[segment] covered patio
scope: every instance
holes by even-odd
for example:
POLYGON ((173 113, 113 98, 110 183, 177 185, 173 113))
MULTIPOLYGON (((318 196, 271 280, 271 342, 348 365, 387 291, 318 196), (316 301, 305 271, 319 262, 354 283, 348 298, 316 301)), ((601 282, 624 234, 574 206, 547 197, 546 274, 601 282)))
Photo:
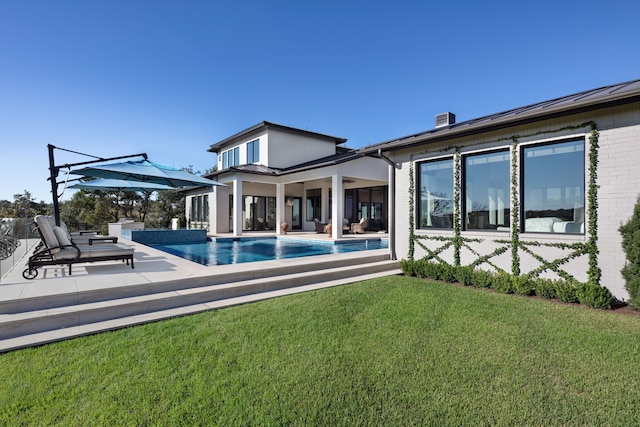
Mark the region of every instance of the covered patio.
POLYGON ((269 231, 278 234, 284 233, 280 225, 286 223, 289 231, 324 231, 324 226, 330 224, 331 238, 338 239, 349 232, 351 224, 360 222, 362 218, 366 218, 367 230, 371 232, 383 232, 388 230, 389 209, 388 178, 389 171, 387 165, 379 160, 348 153, 320 163, 303 165, 289 170, 276 170, 257 165, 244 165, 209 175, 213 179, 227 185, 223 187, 191 189, 187 191, 187 216, 190 228, 207 227, 211 234, 228 233, 238 237, 249 231, 269 231))

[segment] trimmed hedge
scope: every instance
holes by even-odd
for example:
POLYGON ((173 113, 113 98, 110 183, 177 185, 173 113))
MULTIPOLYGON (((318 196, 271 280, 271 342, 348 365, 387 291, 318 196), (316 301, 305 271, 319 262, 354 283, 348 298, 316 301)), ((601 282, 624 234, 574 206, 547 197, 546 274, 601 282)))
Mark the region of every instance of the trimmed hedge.
POLYGON ((608 289, 592 283, 578 283, 576 290, 576 295, 580 303, 592 308, 603 309, 610 309, 613 297, 608 289))
POLYGON ((514 293, 519 295, 528 296, 536 295, 546 299, 557 299, 566 303, 580 303, 592 308, 603 309, 610 309, 613 301, 613 297, 609 290, 596 284, 573 281, 555 280, 544 278, 538 278, 532 279, 526 276, 513 276, 503 271, 493 272, 476 268, 470 265, 466 266, 452 266, 448 264, 420 259, 422 260, 401 260, 400 265, 405 275, 449 282, 458 282, 466 286, 473 286, 479 288, 490 288, 497 292, 507 294, 514 293))

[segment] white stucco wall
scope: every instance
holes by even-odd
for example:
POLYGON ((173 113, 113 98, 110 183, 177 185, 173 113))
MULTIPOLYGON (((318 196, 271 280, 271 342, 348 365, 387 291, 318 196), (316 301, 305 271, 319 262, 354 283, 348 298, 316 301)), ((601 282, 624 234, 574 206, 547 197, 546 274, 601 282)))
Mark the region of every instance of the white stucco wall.
POLYGON ((336 153, 336 145, 334 142, 281 131, 274 129, 269 130, 268 149, 268 153, 265 149, 266 155, 263 162, 261 157, 261 163, 274 168, 285 168, 333 155, 336 153))

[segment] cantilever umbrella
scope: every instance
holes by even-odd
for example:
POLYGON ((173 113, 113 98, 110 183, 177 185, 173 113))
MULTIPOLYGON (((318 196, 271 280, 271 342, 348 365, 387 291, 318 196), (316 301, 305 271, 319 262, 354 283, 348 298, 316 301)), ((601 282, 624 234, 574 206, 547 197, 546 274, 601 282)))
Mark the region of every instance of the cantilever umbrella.
POLYGON ((184 171, 155 163, 148 160, 140 160, 97 165, 71 171, 71 174, 93 177, 115 179, 129 181, 139 181, 147 183, 166 185, 175 188, 194 186, 222 186, 226 185, 216 181, 194 175, 184 171))
POLYGON ((95 180, 79 182, 69 186, 68 188, 73 189, 98 190, 117 191, 131 191, 152 192, 158 190, 174 190, 174 188, 166 185, 139 181, 129 181, 114 179, 95 179, 95 180))

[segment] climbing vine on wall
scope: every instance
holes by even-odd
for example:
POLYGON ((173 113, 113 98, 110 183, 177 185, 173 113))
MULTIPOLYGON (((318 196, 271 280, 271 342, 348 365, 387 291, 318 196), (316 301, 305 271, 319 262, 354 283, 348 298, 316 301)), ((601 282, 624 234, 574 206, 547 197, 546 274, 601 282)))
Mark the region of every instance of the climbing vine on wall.
POLYGON ((454 248, 454 266, 460 266, 460 253, 463 242, 461 236, 461 227, 460 202, 459 202, 461 194, 461 156, 459 151, 456 147, 454 157, 454 207, 453 218, 454 236, 453 240, 454 248))
POLYGON ((518 179, 518 141, 516 137, 513 137, 511 147, 511 166, 510 170, 511 174, 511 236, 512 262, 512 276, 519 276, 520 272, 520 260, 518 251, 519 233, 519 211, 520 207, 519 202, 518 179))
POLYGON ((588 211, 587 215, 589 238, 588 242, 589 264, 589 268, 588 275, 590 283, 600 285, 601 272, 598 263, 597 228, 598 189, 597 180, 598 152, 599 133, 595 123, 591 121, 591 133, 589 139, 589 174, 587 194, 588 206, 588 211))
POLYGON ((526 252, 539 262, 540 266, 525 274, 529 278, 536 278, 544 271, 553 271, 565 280, 576 280, 559 267, 573 259, 586 254, 589 258, 588 280, 590 284, 600 285, 601 270, 598 266, 597 230, 598 187, 597 183, 598 145, 599 132, 595 123, 591 121, 579 125, 563 127, 555 131, 542 131, 526 135, 527 137, 588 127, 592 130, 589 139, 589 155, 587 199, 588 207, 586 220, 588 225, 589 238, 586 242, 573 244, 553 243, 544 243, 533 241, 524 242, 520 240, 519 164, 518 142, 522 135, 514 135, 497 141, 510 140, 511 166, 510 170, 511 188, 511 240, 493 240, 502 245, 489 254, 481 256, 467 244, 484 240, 464 238, 461 233, 461 156, 459 147, 447 147, 447 151, 454 149, 454 211, 453 236, 417 236, 415 232, 414 209, 415 204, 414 169, 413 161, 410 162, 409 173, 409 261, 414 259, 416 242, 426 253, 424 259, 434 259, 442 263, 447 263, 440 257, 441 253, 453 246, 453 266, 459 266, 461 262, 460 252, 463 247, 478 257, 471 265, 476 266, 487 263, 497 270, 501 271, 490 259, 501 254, 511 248, 511 273, 515 278, 521 274, 519 251, 526 252), (531 251, 530 247, 542 247, 540 246, 557 248, 571 251, 568 255, 549 261, 531 251), (434 251, 421 244, 421 240, 439 241, 445 243, 434 251))
POLYGON ((414 257, 414 242, 415 238, 414 227, 414 192, 415 188, 414 179, 414 166, 412 161, 410 161, 409 168, 409 244, 408 259, 413 261, 414 257))

